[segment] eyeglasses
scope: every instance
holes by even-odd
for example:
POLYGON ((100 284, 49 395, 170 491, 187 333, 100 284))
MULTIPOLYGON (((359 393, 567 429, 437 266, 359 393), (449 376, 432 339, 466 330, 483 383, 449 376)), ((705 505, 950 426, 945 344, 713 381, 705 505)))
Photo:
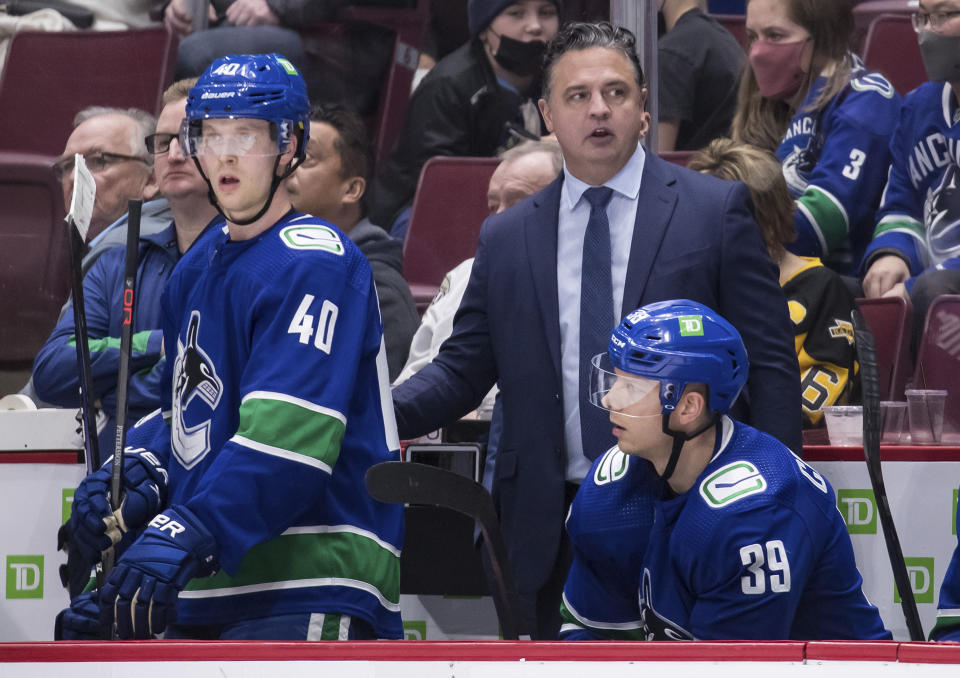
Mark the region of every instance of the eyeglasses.
POLYGON ((960 11, 948 11, 944 12, 916 12, 911 15, 911 20, 914 30, 919 33, 921 30, 929 28, 936 30, 940 29, 945 23, 959 16, 960 16, 960 11))
POLYGON ((147 150, 152 154, 162 154, 168 152, 171 143, 174 139, 178 139, 178 134, 164 133, 155 133, 145 137, 145 142, 147 150))
MULTIPOLYGON (((86 166, 93 173, 97 173, 102 171, 110 165, 126 161, 135 161, 149 164, 148 160, 141 157, 108 152, 104 151, 92 151, 81 155, 83 155, 86 166)), ((54 164, 54 172, 57 180, 62 181, 63 177, 68 175, 74 170, 74 157, 70 156, 60 160, 54 164)))

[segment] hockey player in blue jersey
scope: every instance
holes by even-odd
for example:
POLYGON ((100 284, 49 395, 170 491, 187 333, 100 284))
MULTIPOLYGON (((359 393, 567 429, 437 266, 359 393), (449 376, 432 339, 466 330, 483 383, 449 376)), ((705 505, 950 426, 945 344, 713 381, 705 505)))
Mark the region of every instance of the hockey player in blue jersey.
POLYGON ((842 274, 854 274, 873 232, 874 220, 890 161, 889 140, 897 121, 902 98, 881 74, 867 71, 860 59, 848 50, 854 26, 853 0, 748 0, 746 10, 746 32, 749 42, 749 67, 745 69, 732 130, 733 138, 777 153, 789 188, 797 201, 796 222, 797 239, 787 248, 796 255, 820 258, 826 265, 842 274))
POLYGON ((163 410, 142 420, 128 433, 131 453, 125 462, 128 503, 114 517, 106 507, 104 470, 90 476, 78 491, 97 500, 85 502, 86 525, 103 523, 100 548, 132 540, 109 575, 99 597, 101 624, 115 624, 119 638, 148 638, 165 630, 167 638, 256 639, 353 639, 402 637, 399 609, 399 555, 402 542, 402 507, 375 502, 364 489, 364 474, 373 463, 397 459, 399 447, 390 397, 380 318, 369 264, 348 237, 328 222, 293 212, 283 181, 302 160, 309 136, 309 107, 304 80, 281 55, 226 56, 214 62, 190 92, 180 145, 192 155, 209 185, 211 199, 226 218, 226 227, 202 238, 180 261, 163 294, 162 320, 168 357, 163 410))
POLYGON ((771 437, 725 416, 747 379, 748 359, 741 339, 735 328, 707 307, 688 300, 652 303, 628 315, 611 335, 608 353, 594 357, 590 401, 608 410, 618 444, 598 458, 573 502, 567 523, 575 559, 565 587, 562 612, 566 622, 560 636, 570 639, 632 638, 641 639, 890 639, 877 610, 863 595, 850 540, 828 481, 771 437))

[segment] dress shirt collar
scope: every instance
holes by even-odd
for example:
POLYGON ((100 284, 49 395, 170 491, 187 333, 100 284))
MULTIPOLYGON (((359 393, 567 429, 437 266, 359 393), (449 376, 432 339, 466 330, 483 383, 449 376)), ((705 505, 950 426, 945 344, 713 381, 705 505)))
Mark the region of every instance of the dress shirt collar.
MULTIPOLYGON (((613 177, 603 184, 629 200, 637 200, 641 183, 641 177, 645 161, 645 152, 642 145, 638 143, 637 148, 623 168, 613 177)), ((564 180, 562 188, 562 199, 564 207, 568 210, 574 209, 590 185, 575 177, 564 162, 564 180)))

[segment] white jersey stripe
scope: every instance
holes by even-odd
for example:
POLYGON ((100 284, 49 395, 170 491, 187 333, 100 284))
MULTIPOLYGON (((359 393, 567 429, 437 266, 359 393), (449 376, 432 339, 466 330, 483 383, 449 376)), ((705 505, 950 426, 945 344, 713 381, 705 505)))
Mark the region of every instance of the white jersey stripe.
POLYGON ((289 528, 283 532, 281 536, 308 534, 318 534, 351 533, 371 540, 397 557, 401 557, 401 550, 382 540, 375 533, 350 525, 338 525, 334 526, 324 525, 316 525, 312 526, 297 526, 289 528))
POLYGON ((580 615, 570 603, 565 592, 562 597, 564 605, 567 609, 584 627, 597 629, 629 631, 642 628, 643 624, 640 620, 620 623, 601 622, 590 620, 580 615))
POLYGON ((332 474, 332 467, 320 460, 298 453, 290 451, 258 442, 239 435, 235 435, 229 440, 256 451, 283 458, 306 465, 312 466, 321 470, 328 474, 332 474))
POLYGON ((399 604, 388 601, 376 587, 366 582, 353 579, 330 577, 320 578, 282 581, 217 589, 183 591, 178 595, 182 599, 197 599, 216 598, 264 592, 330 586, 339 586, 362 590, 376 597, 381 606, 392 612, 400 612, 399 604))

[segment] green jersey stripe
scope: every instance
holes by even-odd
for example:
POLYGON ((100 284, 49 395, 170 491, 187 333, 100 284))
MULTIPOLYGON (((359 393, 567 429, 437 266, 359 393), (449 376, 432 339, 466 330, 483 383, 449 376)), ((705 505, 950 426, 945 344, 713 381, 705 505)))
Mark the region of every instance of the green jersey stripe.
POLYGON ((283 535, 255 546, 246 554, 234 577, 222 571, 210 577, 195 579, 188 584, 189 597, 216 597, 274 588, 293 588, 306 586, 333 585, 341 581, 356 582, 348 585, 357 588, 372 587, 378 597, 391 604, 399 602, 399 574, 400 560, 397 554, 374 540, 353 532, 341 531, 283 535), (382 590, 378 586, 390 587, 382 590))
POLYGON ((844 242, 849 229, 849 220, 845 210, 840 202, 829 192, 816 186, 809 186, 797 202, 798 206, 822 237, 822 243, 826 242, 825 253, 834 250, 844 242))
POLYGON ((641 620, 619 623, 600 622, 587 619, 578 613, 569 602, 564 592, 562 597, 561 610, 561 617, 564 622, 574 627, 583 628, 613 640, 645 640, 646 638, 641 620))
POLYGON ((401 550, 382 540, 375 533, 350 525, 339 525, 335 526, 319 525, 313 526, 298 526, 289 528, 282 533, 283 535, 306 534, 322 534, 349 533, 360 536, 373 541, 383 548, 389 551, 397 557, 401 557, 401 550))
MULTIPOLYGON (((100 339, 92 339, 88 338, 88 345, 90 353, 102 353, 108 350, 120 350, 121 346, 121 339, 117 337, 105 337, 100 339)), ((149 339, 151 335, 151 331, 147 330, 133 334, 131 345, 133 354, 144 353, 147 351, 149 339)), ((71 336, 67 342, 67 346, 76 346, 75 336, 71 336)))
MULTIPOLYGON (((387 599, 377 587, 367 582, 342 578, 327 577, 302 580, 293 580, 267 583, 255 585, 233 587, 228 589, 194 590, 185 590, 178 595, 182 599, 206 599, 273 591, 333 586, 353 588, 365 591, 377 598, 381 606, 392 612, 400 612, 400 605, 387 599)), ((399 582, 399 573, 396 578, 399 582)))
POLYGON ((325 407, 297 397, 282 393, 267 391, 252 391, 244 396, 241 401, 241 404, 249 400, 274 400, 296 405, 302 408, 339 419, 346 426, 346 418, 344 414, 334 409, 325 407))
POLYGON ((874 232, 874 238, 884 233, 891 232, 898 232, 905 233, 916 238, 922 242, 925 242, 925 237, 923 225, 918 220, 907 217, 903 215, 889 215, 880 220, 874 232))
POLYGON ((328 474, 332 474, 332 467, 328 464, 322 461, 301 454, 258 442, 239 435, 235 435, 229 440, 235 443, 261 453, 267 454, 310 466, 318 469, 328 474))
POLYGON ((240 438, 260 445, 249 445, 259 451, 286 457, 290 454, 294 454, 293 460, 305 463, 304 457, 322 463, 329 473, 337 461, 341 442, 345 432, 344 419, 303 405, 304 401, 294 402, 271 398, 247 398, 243 399, 239 413, 240 423, 234 439, 243 444, 240 438))

